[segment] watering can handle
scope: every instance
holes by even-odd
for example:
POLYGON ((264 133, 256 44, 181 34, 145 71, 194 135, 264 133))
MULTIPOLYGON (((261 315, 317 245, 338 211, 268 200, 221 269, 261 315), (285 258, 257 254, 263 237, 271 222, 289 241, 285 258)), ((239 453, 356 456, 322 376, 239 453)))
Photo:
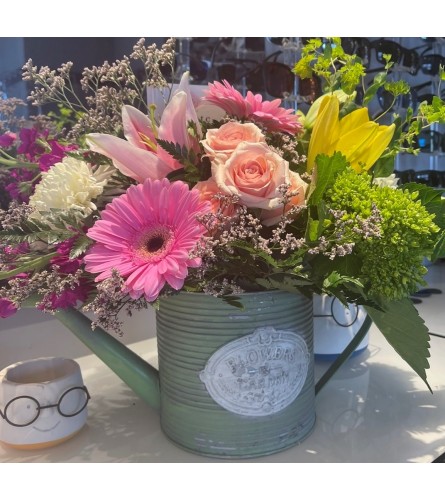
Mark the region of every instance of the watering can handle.
POLYGON ((78 339, 82 342, 113 371, 140 397, 152 408, 159 410, 160 404, 159 374, 157 370, 121 342, 101 328, 97 326, 93 332, 91 325, 91 321, 79 311, 73 308, 56 311, 55 316, 59 321, 76 335, 78 339))

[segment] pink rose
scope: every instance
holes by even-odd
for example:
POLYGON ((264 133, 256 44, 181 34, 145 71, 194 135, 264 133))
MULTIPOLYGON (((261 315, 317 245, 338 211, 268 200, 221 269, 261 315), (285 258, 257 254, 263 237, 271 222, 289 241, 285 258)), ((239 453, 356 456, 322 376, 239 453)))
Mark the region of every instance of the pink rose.
POLYGON ((265 143, 265 137, 259 128, 252 123, 227 122, 217 129, 211 129, 207 130, 206 137, 202 142, 204 148, 210 158, 213 159, 218 155, 225 155, 226 158, 232 153, 241 142, 260 143, 265 143))
POLYGON ((219 188, 225 193, 238 196, 241 204, 251 208, 260 208, 268 210, 274 209, 280 206, 282 199, 280 188, 283 184, 290 185, 289 167, 287 162, 263 143, 244 143, 238 145, 234 151, 226 161, 215 161, 212 167, 212 175, 219 188))
POLYGON ((290 198, 286 204, 271 210, 263 210, 260 217, 264 226, 271 226, 279 223, 281 217, 291 210, 294 206, 301 206, 305 205, 305 195, 307 187, 307 183, 303 181, 298 173, 290 171, 289 174, 290 186, 288 190, 288 194, 290 198))

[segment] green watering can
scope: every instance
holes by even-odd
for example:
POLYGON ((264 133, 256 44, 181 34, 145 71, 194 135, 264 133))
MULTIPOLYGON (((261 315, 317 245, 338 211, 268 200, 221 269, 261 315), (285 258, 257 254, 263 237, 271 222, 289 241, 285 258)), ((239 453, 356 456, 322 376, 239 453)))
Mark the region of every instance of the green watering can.
POLYGON ((181 448, 203 455, 226 458, 248 458, 277 452, 301 442, 310 434, 315 423, 315 396, 361 341, 369 328, 371 321, 368 317, 349 345, 320 380, 315 385, 313 365, 313 339, 312 300, 302 295, 278 291, 247 293, 242 295, 243 311, 214 297, 202 294, 184 293, 162 299, 156 315, 157 338, 160 372, 113 336, 101 328, 91 329, 91 321, 79 311, 71 308, 56 312, 55 317, 70 330, 144 401, 151 407, 160 411, 162 431, 181 448))

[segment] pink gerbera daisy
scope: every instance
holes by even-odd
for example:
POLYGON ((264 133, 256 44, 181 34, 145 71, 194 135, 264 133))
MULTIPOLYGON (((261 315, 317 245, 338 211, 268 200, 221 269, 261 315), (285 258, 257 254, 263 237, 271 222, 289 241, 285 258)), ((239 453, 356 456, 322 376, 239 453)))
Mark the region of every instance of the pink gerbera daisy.
POLYGON ((88 232, 88 236, 97 242, 85 256, 86 270, 93 273, 100 273, 94 281, 100 281, 110 277, 114 268, 126 279, 126 290, 134 299, 144 295, 149 302, 154 301, 166 283, 176 290, 181 288, 188 273, 188 267, 199 267, 202 261, 198 258, 190 258, 190 254, 205 232, 203 225, 197 220, 197 216, 210 212, 210 203, 200 200, 200 193, 181 181, 170 183, 167 179, 157 180, 147 179, 144 183, 130 187, 125 194, 113 200, 102 213, 100 218, 88 232))
POLYGON ((280 99, 276 99, 272 101, 264 101, 260 94, 254 94, 248 90, 246 98, 225 80, 223 80, 223 84, 216 82, 209 84, 204 100, 210 102, 224 110, 228 115, 241 119, 250 119, 264 126, 268 131, 286 132, 292 134, 296 134, 302 129, 302 125, 298 117, 293 110, 282 108, 280 99))

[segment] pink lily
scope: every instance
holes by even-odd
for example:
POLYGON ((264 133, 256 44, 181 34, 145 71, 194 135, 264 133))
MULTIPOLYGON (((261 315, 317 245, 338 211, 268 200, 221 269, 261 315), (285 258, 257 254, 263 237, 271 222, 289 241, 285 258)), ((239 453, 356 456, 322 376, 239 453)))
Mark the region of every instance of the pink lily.
POLYGON ((194 138, 188 132, 188 121, 194 121, 199 136, 201 135, 201 130, 192 98, 188 83, 188 73, 185 73, 177 90, 163 112, 158 130, 148 117, 132 106, 124 106, 122 112, 124 134, 127 140, 122 139, 106 134, 89 134, 86 139, 90 149, 111 158, 116 168, 126 175, 140 182, 148 178, 155 179, 163 179, 169 172, 181 168, 181 164, 156 143, 158 138, 192 149, 198 150, 200 137, 194 138))

